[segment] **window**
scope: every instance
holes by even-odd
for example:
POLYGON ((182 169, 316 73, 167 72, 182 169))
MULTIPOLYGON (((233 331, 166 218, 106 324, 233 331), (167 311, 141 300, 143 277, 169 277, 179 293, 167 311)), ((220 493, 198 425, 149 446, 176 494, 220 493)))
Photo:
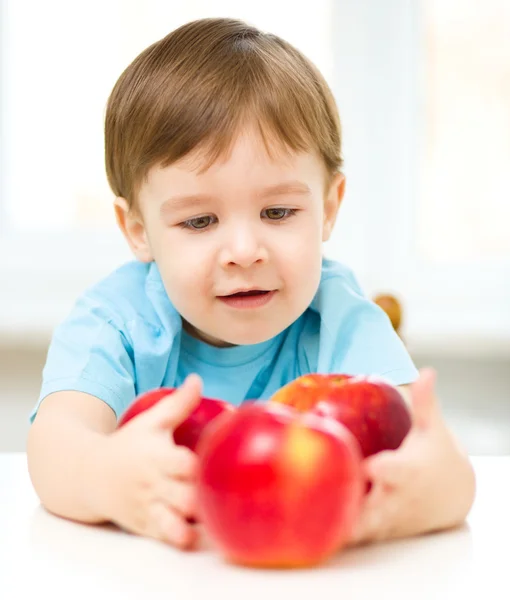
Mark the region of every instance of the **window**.
POLYGON ((508 260, 510 256, 510 179, 508 175, 510 162, 510 5, 507 0, 490 0, 466 2, 462 0, 429 0, 424 3, 426 74, 425 120, 426 124, 422 182, 417 211, 419 253, 428 260, 444 264, 508 260))
POLYGON ((334 20, 343 30, 335 39, 336 92, 343 118, 347 180, 347 192, 334 239, 338 253, 354 264, 368 294, 388 290, 400 296, 404 306, 404 335, 411 351, 510 353, 510 181, 508 173, 510 154, 510 4, 505 0, 396 0, 390 3, 359 2, 336 4, 334 20))

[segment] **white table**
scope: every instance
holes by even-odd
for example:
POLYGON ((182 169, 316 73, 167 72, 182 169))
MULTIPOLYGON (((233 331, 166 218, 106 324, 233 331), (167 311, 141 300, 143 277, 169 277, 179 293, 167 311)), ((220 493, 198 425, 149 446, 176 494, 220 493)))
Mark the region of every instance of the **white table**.
POLYGON ((429 600, 479 598, 485 600, 510 599, 510 553, 507 546, 510 533, 510 457, 473 457, 477 475, 477 498, 466 525, 453 531, 412 539, 343 551, 322 567, 290 571, 255 570, 229 565, 205 543, 198 551, 181 552, 156 541, 127 534, 111 526, 89 526, 64 520, 47 513, 40 505, 28 477, 25 454, 0 454, 0 600, 15 600, 19 598, 88 599, 116 598, 128 600, 212 598, 250 600, 296 599, 375 600, 384 599, 429 600))

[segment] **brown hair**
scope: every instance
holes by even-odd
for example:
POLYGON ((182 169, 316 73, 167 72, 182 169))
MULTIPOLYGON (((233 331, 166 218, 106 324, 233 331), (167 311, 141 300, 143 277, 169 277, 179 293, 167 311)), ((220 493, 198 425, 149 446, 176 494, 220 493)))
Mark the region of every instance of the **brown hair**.
POLYGON ((331 176, 341 168, 341 128, 337 109, 331 90, 317 68, 293 46, 275 35, 264 33, 242 21, 220 18, 196 20, 180 27, 144 50, 123 72, 116 83, 108 100, 105 121, 105 159, 108 181, 114 194, 125 198, 130 208, 135 208, 139 186, 154 165, 168 166, 198 148, 204 149, 208 161, 204 169, 229 150, 241 128, 249 123, 257 125, 268 152, 272 141, 291 151, 316 151, 323 159, 327 174, 331 176))

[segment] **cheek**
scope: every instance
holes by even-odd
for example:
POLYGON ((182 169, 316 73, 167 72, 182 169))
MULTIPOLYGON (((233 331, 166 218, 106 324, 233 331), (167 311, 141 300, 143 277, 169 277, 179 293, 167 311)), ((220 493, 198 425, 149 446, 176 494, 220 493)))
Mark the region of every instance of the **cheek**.
POLYGON ((166 271, 170 279, 169 283, 171 287, 175 289, 177 293, 184 293, 191 294, 191 297, 195 296, 197 291, 203 289, 209 283, 211 270, 208 266, 207 254, 202 257, 200 254, 185 253, 181 251, 176 253, 168 262, 168 268, 166 271))
POLYGON ((183 296, 192 300, 198 296, 196 292, 209 284, 212 270, 209 264, 210 252, 205 252, 199 244, 187 242, 182 236, 174 235, 163 235, 154 254, 158 266, 170 299, 175 300, 183 296))
POLYGON ((297 235, 287 236, 281 238, 277 255, 278 265, 279 270, 289 283, 294 282, 305 295, 311 293, 316 287, 320 278, 320 274, 322 262, 322 244, 320 228, 315 225, 301 228, 297 235))
POLYGON ((302 226, 294 230, 290 231, 288 235, 283 234, 278 238, 279 254, 286 257, 289 262, 305 265, 315 262, 318 255, 322 254, 322 244, 321 229, 315 217, 302 224, 302 226))
POLYGON ((182 258, 178 256, 168 260, 164 264, 160 266, 160 270, 166 291, 169 299, 181 316, 192 323, 196 323, 198 315, 202 314, 204 309, 204 302, 208 297, 210 293, 210 284, 207 279, 208 275, 201 262, 195 263, 189 260, 189 256, 182 256, 182 258))

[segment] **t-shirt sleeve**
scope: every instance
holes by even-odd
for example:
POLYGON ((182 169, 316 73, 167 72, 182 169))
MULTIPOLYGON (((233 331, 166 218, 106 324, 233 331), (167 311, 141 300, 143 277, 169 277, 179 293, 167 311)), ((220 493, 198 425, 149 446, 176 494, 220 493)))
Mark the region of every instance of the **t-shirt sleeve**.
POLYGON ((320 303, 321 327, 318 366, 318 372, 342 373, 366 375, 376 375, 386 378, 394 385, 410 384, 418 378, 418 372, 404 344, 394 329, 388 316, 378 305, 366 298, 353 275, 348 272, 325 281, 320 303))
POLYGON ((131 347, 123 328, 100 304, 87 297, 83 297, 76 304, 67 318, 55 329, 49 348, 43 374, 42 386, 38 400, 30 415, 31 423, 35 419, 39 406, 46 396, 54 392, 70 390, 88 393, 100 399, 110 406, 118 416, 135 396, 134 369, 131 347))

